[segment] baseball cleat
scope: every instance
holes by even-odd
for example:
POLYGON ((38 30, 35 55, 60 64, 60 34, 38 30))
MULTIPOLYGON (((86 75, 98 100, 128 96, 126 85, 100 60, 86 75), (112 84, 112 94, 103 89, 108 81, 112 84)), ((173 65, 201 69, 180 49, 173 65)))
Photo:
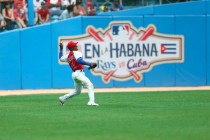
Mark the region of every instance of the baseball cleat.
POLYGON ((65 100, 64 100, 62 96, 58 98, 60 99, 59 100, 62 106, 63 105, 64 105, 65 100))
POLYGON ((88 102, 89 103, 86 105, 90 106, 98 106, 100 105, 94 102, 88 102))

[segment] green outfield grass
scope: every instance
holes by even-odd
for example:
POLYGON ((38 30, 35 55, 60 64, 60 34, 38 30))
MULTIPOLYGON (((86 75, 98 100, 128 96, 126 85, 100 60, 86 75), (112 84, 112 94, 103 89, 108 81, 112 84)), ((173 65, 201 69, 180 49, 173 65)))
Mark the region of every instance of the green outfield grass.
POLYGON ((95 94, 97 101, 100 105, 99 107, 92 107, 86 106, 88 99, 88 94, 82 94, 70 100, 62 107, 58 102, 58 97, 62 94, 42 95, 12 96, 6 96, 0 97, 0 140, 210 140, 210 91, 176 91, 174 92, 143 92, 135 93, 101 93, 95 94))

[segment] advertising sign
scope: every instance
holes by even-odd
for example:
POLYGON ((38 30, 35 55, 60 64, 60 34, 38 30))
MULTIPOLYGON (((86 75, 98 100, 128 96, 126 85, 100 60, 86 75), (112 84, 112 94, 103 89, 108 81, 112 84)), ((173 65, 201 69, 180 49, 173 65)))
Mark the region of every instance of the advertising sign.
MULTIPOLYGON (((62 41, 65 47, 69 41, 78 41, 79 50, 81 51, 85 60, 89 62, 95 62, 99 65, 95 69, 90 72, 95 75, 100 75, 105 83, 108 83, 111 78, 118 81, 125 81, 134 78, 136 82, 140 82, 142 79, 142 73, 148 72, 156 65, 160 65, 166 63, 175 63, 184 61, 184 37, 181 35, 177 35, 163 34, 156 32, 156 28, 155 25, 149 25, 145 28, 141 27, 137 29, 128 21, 115 21, 110 23, 108 27, 105 29, 96 28, 92 26, 88 26, 86 29, 86 33, 78 36, 65 36, 59 37, 58 43, 62 41)), ((65 48, 63 50, 63 54, 69 53, 69 49, 65 48)), ((59 61, 60 65, 62 63, 59 61)))

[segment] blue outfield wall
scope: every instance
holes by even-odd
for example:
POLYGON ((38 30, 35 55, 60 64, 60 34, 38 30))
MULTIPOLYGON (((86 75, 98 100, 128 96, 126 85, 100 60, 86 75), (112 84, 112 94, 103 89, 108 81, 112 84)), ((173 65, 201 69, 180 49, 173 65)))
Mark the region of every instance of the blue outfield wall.
POLYGON ((206 62, 207 58, 206 53, 207 48, 206 41, 206 17, 204 16, 176 16, 175 19, 175 33, 178 34, 183 34, 185 38, 185 48, 184 52, 185 58, 184 63, 178 64, 176 64, 176 85, 179 86, 186 86, 190 85, 195 86, 202 85, 206 85, 206 71, 207 73, 206 62))
MULTIPOLYGON (((184 63, 172 63, 156 65, 150 71, 142 73, 143 79, 139 83, 132 79, 125 81, 119 81, 111 79, 109 83, 104 83, 101 76, 95 76, 86 68, 86 74, 94 84, 96 88, 103 87, 107 88, 114 87, 142 87, 165 86, 195 86, 210 85, 210 19, 209 11, 210 6, 209 1, 195 1, 197 2, 174 4, 175 5, 153 6, 142 8, 139 12, 137 7, 137 9, 101 14, 101 16, 91 17, 77 17, 53 23, 20 30, 16 30, 0 34, 0 89, 35 89, 39 88, 43 89, 48 88, 74 88, 73 81, 71 77, 71 71, 68 65, 59 64, 58 59, 58 38, 62 36, 74 36, 84 34, 86 33, 86 28, 90 25, 97 29, 99 28, 103 29, 107 28, 110 22, 115 21, 129 21, 138 29, 141 27, 145 28, 150 24, 155 25, 157 32, 162 34, 183 35, 184 37, 184 63)), ((91 61, 91 59, 87 59, 87 61, 91 61)))
POLYGON ((206 2, 206 14, 210 15, 210 0, 209 0, 207 1, 206 2))
POLYGON ((52 75, 51 54, 51 26, 46 24, 39 27, 27 28, 20 31, 21 53, 21 62, 22 70, 21 68, 22 78, 22 88, 25 89, 40 89, 51 88, 52 75), (30 39, 25 39, 28 38, 30 39))
POLYGON ((21 70, 20 55, 21 57, 20 48, 20 34, 19 30, 15 30, 8 33, 4 33, 0 34, 0 89, 21 89, 21 70))
POLYGON ((208 16, 207 17, 207 38, 206 36, 207 42, 207 54, 206 52, 207 56, 207 84, 210 85, 210 38, 209 40, 210 36, 210 15, 208 16))

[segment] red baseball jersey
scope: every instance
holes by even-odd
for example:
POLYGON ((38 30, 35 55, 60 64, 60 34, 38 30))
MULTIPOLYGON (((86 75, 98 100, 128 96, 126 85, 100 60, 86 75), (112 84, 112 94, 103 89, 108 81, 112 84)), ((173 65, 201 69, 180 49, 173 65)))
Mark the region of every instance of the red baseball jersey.
POLYGON ((70 67, 72 70, 72 71, 79 70, 84 70, 84 66, 81 64, 77 63, 77 61, 76 60, 81 57, 82 57, 82 53, 78 51, 70 51, 70 53, 66 55, 62 56, 60 60, 64 62, 68 62, 70 67))

